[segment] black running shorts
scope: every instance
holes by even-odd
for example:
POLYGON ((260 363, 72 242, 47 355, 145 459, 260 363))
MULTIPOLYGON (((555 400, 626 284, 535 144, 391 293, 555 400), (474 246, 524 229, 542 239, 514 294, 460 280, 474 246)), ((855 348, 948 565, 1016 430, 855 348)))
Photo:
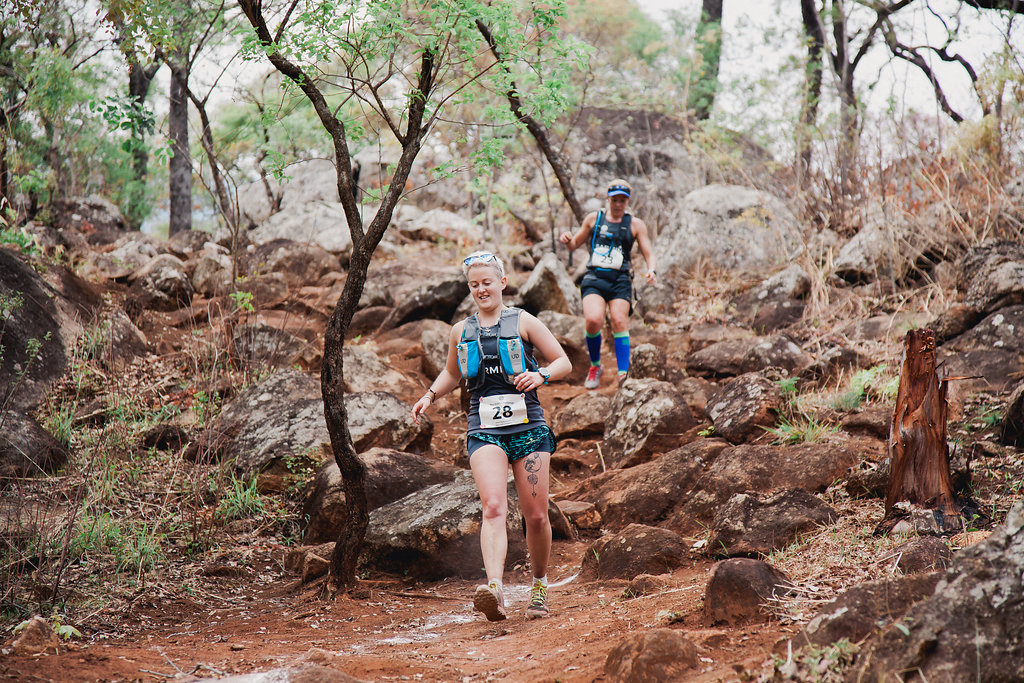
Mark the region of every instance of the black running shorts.
POLYGON ((624 270, 608 275, 604 273, 599 274, 589 269, 583 277, 581 284, 581 294, 584 298, 589 294, 594 293, 599 295, 607 301, 615 299, 622 299, 632 303, 632 283, 629 271, 624 270))

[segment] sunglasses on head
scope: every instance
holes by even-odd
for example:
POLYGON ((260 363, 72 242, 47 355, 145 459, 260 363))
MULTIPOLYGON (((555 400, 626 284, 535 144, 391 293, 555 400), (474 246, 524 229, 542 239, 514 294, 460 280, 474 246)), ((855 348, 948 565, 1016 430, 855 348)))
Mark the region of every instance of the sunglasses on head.
POLYGON ((486 263, 492 261, 497 261, 497 257, 493 254, 489 253, 479 254, 470 256, 463 260, 463 264, 466 266, 470 266, 475 264, 486 263))
POLYGON ((630 188, 623 185, 614 185, 608 188, 608 194, 610 195, 614 193, 624 193, 626 197, 630 196, 630 188))

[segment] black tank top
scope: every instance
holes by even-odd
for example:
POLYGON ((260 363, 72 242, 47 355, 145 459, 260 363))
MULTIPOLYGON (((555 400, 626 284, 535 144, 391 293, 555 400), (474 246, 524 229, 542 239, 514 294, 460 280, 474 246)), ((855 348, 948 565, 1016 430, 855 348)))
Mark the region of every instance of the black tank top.
MULTIPOLYGON (((521 393, 507 380, 498 357, 498 337, 499 325, 480 328, 481 362, 480 372, 483 378, 482 385, 471 393, 468 421, 468 434, 484 431, 496 434, 513 434, 546 425, 545 416, 535 389, 522 394, 526 409, 525 420, 503 426, 491 427, 483 427, 481 416, 481 399, 483 398, 488 413, 487 418, 500 421, 507 418, 511 410, 504 407, 509 403, 498 399, 488 402, 488 398, 504 396, 517 398, 521 393)), ((534 349, 533 345, 524 340, 523 346, 528 367, 531 371, 539 367, 533 355, 534 349)))

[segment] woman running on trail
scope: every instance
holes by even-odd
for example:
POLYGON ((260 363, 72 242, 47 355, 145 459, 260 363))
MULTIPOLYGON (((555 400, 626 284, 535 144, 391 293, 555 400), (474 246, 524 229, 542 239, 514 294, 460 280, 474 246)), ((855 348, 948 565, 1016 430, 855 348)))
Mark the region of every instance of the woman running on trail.
POLYGON ((526 537, 533 573, 531 598, 525 614, 528 619, 547 617, 547 568, 551 547, 551 529, 548 516, 549 458, 555 447, 555 437, 547 425, 536 391, 543 384, 566 377, 571 372, 571 363, 552 333, 536 317, 520 309, 503 306, 502 293, 508 281, 500 258, 488 252, 477 252, 464 259, 462 267, 478 312, 455 325, 451 331, 446 365, 425 394, 411 409, 414 420, 441 396, 453 391, 464 377, 471 392, 467 444, 471 468, 481 499, 483 513, 480 540, 487 583, 476 588, 473 605, 491 621, 506 619, 502 582, 508 542, 506 529, 508 468, 512 467, 516 489, 526 525, 526 537), (532 355, 536 348, 549 365, 540 367, 532 355))
POLYGON ((582 306, 585 320, 586 343, 591 365, 583 386, 589 389, 597 389, 602 371, 600 362, 601 334, 607 308, 613 334, 619 385, 625 380, 629 369, 630 345, 628 326, 632 305, 631 251, 634 243, 638 244, 647 266, 645 274, 646 282, 654 284, 656 277, 656 262, 645 223, 628 212, 627 208, 631 193, 631 186, 623 179, 614 179, 607 189, 609 209, 587 214, 576 234, 566 231, 559 238, 571 251, 585 244, 591 252, 586 271, 581 283, 582 306))

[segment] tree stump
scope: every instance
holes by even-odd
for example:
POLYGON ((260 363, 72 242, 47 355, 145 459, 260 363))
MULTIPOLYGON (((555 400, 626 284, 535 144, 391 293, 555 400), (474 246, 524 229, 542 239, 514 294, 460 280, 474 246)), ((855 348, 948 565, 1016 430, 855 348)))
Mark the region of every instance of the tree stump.
POLYGON ((941 512, 944 517, 956 518, 959 514, 953 495, 947 439, 947 380, 938 378, 935 365, 935 336, 931 329, 909 330, 904 338, 905 353, 896 401, 891 423, 889 444, 890 473, 885 504, 886 519, 891 518, 895 504, 904 501, 941 512))

